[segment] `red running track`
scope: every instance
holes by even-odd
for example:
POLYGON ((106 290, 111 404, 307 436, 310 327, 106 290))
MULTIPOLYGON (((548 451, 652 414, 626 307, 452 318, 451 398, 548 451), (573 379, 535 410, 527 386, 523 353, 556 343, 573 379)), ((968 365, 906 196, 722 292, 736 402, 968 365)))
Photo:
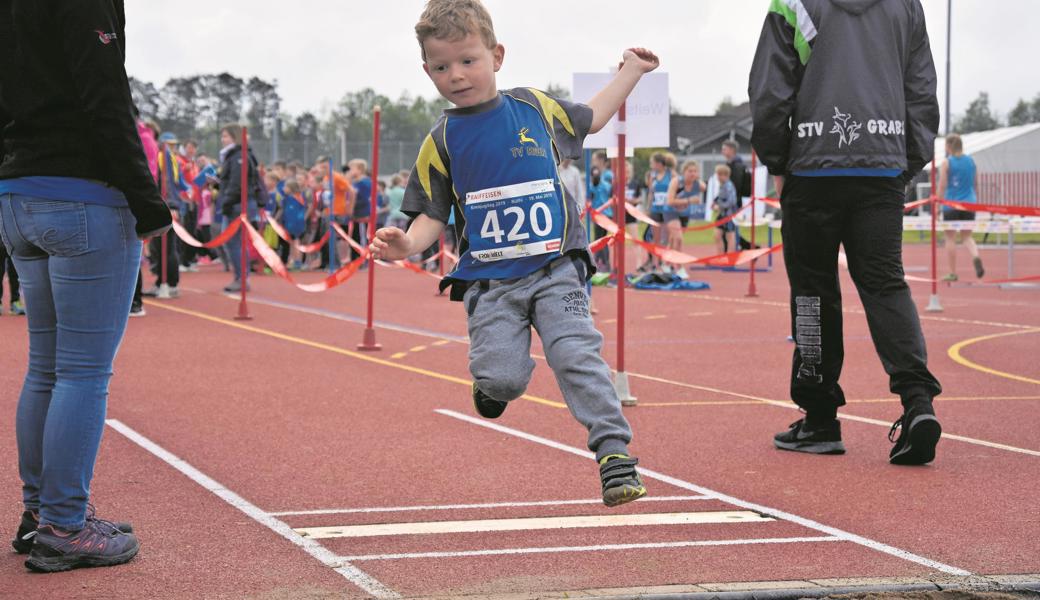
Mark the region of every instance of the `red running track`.
MULTIPOLYGON (((216 268, 182 277, 182 298, 148 303, 148 317, 131 321, 112 382, 109 419, 92 494, 102 516, 132 520, 142 539, 141 555, 127 566, 43 576, 28 574, 13 553, 0 566, 6 591, 43 597, 89 598, 112 595, 158 598, 480 596, 736 582, 1040 573, 1040 528, 1035 509, 1040 490, 1040 369, 1035 359, 1040 333, 1040 294, 1036 289, 941 288, 945 313, 921 313, 933 369, 947 390, 936 403, 947 434, 934 466, 901 469, 887 464, 887 427, 900 414, 869 339, 859 302, 848 292, 846 330, 844 457, 817 457, 776 451, 769 438, 799 416, 785 400, 790 356, 783 263, 758 277, 760 298, 745 298, 746 274, 693 271, 714 286, 710 292, 630 292, 627 367, 639 406, 625 410, 637 435, 632 447, 645 466, 651 498, 612 511, 595 502, 600 489, 595 464, 583 455, 584 433, 562 406, 552 375, 540 359, 528 395, 493 423, 474 418, 468 394, 464 313, 459 305, 435 296, 434 280, 394 269, 380 272, 376 321, 382 352, 371 355, 353 352, 364 328, 363 277, 320 296, 300 293, 272 277, 255 277, 251 323, 235 323, 236 301, 218 293, 227 277, 216 268), (311 539, 295 531, 383 524, 414 528, 445 520, 462 522, 453 531, 311 539), (680 513, 693 520, 736 511, 739 521, 557 528, 563 517, 593 517, 591 524, 606 525, 612 517, 680 513), (507 531, 471 531, 486 520, 526 519, 507 531)), ((0 488, 11 532, 20 511, 13 429, 14 408, 25 363, 25 321, 4 315, 0 328, 7 350, 0 362, 0 450, 10 459, 0 466, 0 488)), ((613 289, 594 292, 608 362, 614 357, 613 289)), ((1040 272, 1040 251, 1024 250, 1015 259, 1019 272, 1040 272)), ((927 264, 927 247, 910 246, 905 259, 910 270, 927 264)), ((1007 261, 1001 251, 983 254, 995 277, 1007 261)), ((928 285, 911 284, 919 307, 927 302, 928 285)))

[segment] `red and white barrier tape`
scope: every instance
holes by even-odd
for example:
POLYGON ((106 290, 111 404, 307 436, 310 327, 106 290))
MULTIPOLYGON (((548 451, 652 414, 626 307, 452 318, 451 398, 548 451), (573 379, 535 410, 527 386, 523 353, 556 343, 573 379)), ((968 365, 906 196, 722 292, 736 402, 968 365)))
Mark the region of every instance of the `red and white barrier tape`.
POLYGON ((241 218, 236 218, 225 231, 209 242, 203 243, 198 240, 193 236, 176 220, 173 221, 173 228, 176 234, 184 243, 197 248, 203 248, 212 249, 223 245, 229 241, 235 234, 238 230, 242 222, 241 218))
POLYGON ((261 258, 272 270, 276 274, 303 291, 313 293, 324 292, 343 283, 356 274, 358 270, 368 257, 368 252, 364 253, 356 260, 342 267, 318 283, 310 284, 299 284, 292 277, 276 252, 268 246, 262 235, 248 223, 244 223, 248 235, 253 246, 261 258))

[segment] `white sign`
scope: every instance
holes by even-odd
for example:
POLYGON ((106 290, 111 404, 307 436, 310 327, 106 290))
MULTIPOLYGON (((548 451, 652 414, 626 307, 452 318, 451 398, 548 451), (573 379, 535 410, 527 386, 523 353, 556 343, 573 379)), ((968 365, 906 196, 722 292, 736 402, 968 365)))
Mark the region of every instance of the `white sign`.
MULTIPOLYGON (((668 87, 668 74, 652 72, 644 75, 628 98, 626 105, 626 120, 625 124, 626 148, 667 148, 670 144, 670 111, 668 87)), ((573 78, 572 98, 577 102, 587 103, 614 78, 615 73, 574 73, 573 78)), ((601 131, 585 138, 584 148, 613 148, 616 155, 617 135, 617 114, 601 131)))

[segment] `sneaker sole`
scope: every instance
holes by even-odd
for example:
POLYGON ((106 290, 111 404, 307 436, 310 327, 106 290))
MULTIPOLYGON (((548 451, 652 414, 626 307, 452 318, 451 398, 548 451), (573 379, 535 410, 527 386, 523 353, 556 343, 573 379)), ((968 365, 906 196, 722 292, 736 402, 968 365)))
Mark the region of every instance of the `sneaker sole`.
POLYGON ((774 439, 774 444, 776 448, 784 450, 813 454, 830 455, 843 455, 846 451, 842 441, 831 442, 793 443, 782 442, 774 439))
POLYGON ((982 263, 980 259, 976 259, 972 261, 977 278, 981 279, 985 274, 985 270, 982 263))
POLYGON ((924 465, 934 460, 936 447, 941 435, 942 430, 939 422, 933 415, 920 415, 911 423, 908 436, 909 441, 905 448, 890 457, 890 463, 897 465, 924 465))
POLYGON ((603 493, 603 501, 606 506, 610 507, 614 507, 634 501, 645 496, 647 493, 645 486, 620 485, 609 489, 603 493))
POLYGON ((25 566, 32 571, 44 573, 62 572, 78 568, 87 568, 113 566, 127 563, 135 557, 139 550, 139 545, 121 554, 112 556, 96 556, 88 555, 69 557, 54 557, 50 558, 30 556, 25 562, 25 566))

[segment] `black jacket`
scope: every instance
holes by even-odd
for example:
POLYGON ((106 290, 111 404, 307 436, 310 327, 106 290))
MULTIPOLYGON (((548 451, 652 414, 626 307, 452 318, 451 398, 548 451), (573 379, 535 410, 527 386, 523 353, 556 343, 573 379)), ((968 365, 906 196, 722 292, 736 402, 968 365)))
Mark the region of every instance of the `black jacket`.
MULTIPOLYGON (((241 154, 242 146, 237 144, 228 151, 219 169, 219 190, 215 205, 216 210, 223 215, 229 217, 241 213, 241 169, 242 165, 241 154)), ((248 219, 255 220, 258 216, 258 207, 266 204, 266 194, 260 181, 258 166, 258 162, 250 148, 248 152, 248 170, 247 174, 248 194, 247 203, 248 219)))
POLYGON ((757 153, 772 174, 780 175, 796 171, 841 168, 898 169, 913 175, 932 159, 934 141, 939 121, 935 71, 920 0, 776 0, 765 21, 750 76, 749 90, 754 126, 752 140, 757 153))
POLYGON ((0 179, 34 176, 57 176, 99 180, 123 192, 137 221, 138 235, 159 233, 170 226, 171 216, 161 198, 148 166, 132 112, 132 100, 124 67, 125 49, 123 0, 0 0, 0 179))

